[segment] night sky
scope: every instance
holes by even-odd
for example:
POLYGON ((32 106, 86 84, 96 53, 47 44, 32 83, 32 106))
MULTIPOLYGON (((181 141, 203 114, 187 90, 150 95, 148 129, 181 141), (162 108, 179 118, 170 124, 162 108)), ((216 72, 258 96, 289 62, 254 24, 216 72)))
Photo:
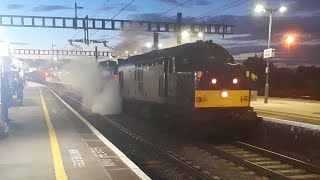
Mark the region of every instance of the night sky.
MULTIPOLYGON (((287 7, 288 11, 283 14, 277 13, 273 15, 272 47, 276 48, 277 57, 274 61, 279 63, 292 65, 297 64, 315 64, 320 65, 320 0, 202 0, 135 0, 130 6, 119 14, 115 19, 145 20, 162 21, 175 21, 177 12, 182 12, 183 22, 199 22, 222 23, 235 25, 235 34, 226 36, 224 39, 218 35, 206 35, 205 40, 212 40, 228 49, 234 55, 236 59, 242 60, 257 53, 260 54, 267 47, 268 29, 268 23, 269 19, 267 13, 258 14, 253 11, 257 4, 261 4, 267 7, 277 8, 283 5, 287 7), (289 47, 284 43, 284 38, 288 35, 294 36, 296 39, 293 45, 289 47)), ((51 49, 51 43, 57 44, 55 48, 62 49, 74 49, 66 41, 71 38, 83 38, 83 32, 78 30, 27 28, 1 27, 0 32, 0 41, 7 41, 11 42, 13 48, 28 48, 51 49)), ((59 16, 70 17, 74 17, 74 1, 68 0, 2 0, 0 7, 0 14, 11 15, 59 16)), ((152 42, 152 33, 143 32, 138 28, 133 32, 121 31, 99 31, 91 37, 92 39, 109 40, 109 45, 115 48, 117 53, 120 54, 126 50, 130 51, 145 52, 146 50, 144 46, 147 42, 152 42)), ((83 6, 84 10, 79 10, 78 17, 83 17, 87 15, 92 18, 111 18, 132 0, 77 0, 78 6, 83 6)), ((160 41, 165 47, 176 46, 176 34, 160 33, 160 41)), ((197 40, 196 36, 195 38, 184 39, 183 42, 189 42, 197 40)), ((108 51, 109 49, 100 46, 99 49, 108 51)), ((94 47, 88 47, 81 45, 86 49, 91 49, 94 47)), ((89 33, 94 33, 94 30, 89 33)))

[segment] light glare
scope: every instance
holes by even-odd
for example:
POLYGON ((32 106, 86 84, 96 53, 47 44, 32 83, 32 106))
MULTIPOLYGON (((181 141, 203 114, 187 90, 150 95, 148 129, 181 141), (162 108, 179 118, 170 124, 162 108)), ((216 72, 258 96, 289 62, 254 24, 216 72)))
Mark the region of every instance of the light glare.
POLYGON ((228 97, 228 92, 224 91, 223 91, 221 95, 222 95, 223 99, 224 98, 228 97))
POLYGON ((289 36, 286 38, 286 43, 290 45, 291 44, 293 43, 295 39, 293 38, 295 37, 289 36))
POLYGON ((198 35, 199 38, 201 38, 205 35, 201 32, 199 32, 198 35))
POLYGON ((160 42, 158 45, 158 48, 162 48, 163 46, 162 42, 161 44, 160 42))
POLYGON ((183 38, 185 38, 189 37, 189 32, 185 31, 184 31, 181 33, 182 37, 183 38))
POLYGON ((147 44, 146 42, 146 47, 149 48, 153 47, 152 46, 152 45, 149 41, 147 44))
POLYGON ((259 13, 264 12, 265 12, 265 8, 261 5, 257 5, 255 9, 255 12, 259 13))
POLYGON ((286 12, 287 8, 284 6, 283 6, 279 8, 279 12, 282 13, 286 12))
POLYGON ((217 82, 217 79, 212 79, 211 83, 212 82, 214 84, 218 83, 217 82))

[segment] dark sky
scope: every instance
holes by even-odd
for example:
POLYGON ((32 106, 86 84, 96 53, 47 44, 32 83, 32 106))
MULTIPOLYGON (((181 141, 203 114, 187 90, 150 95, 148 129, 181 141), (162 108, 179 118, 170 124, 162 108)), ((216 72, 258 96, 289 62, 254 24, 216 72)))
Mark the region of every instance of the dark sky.
MULTIPOLYGON (((130 6, 119 14, 115 19, 122 19, 164 21, 175 21, 177 12, 182 12, 184 22, 199 22, 222 23, 235 25, 235 34, 227 36, 223 39, 217 35, 206 35, 205 40, 210 39, 222 45, 232 52, 236 59, 243 59, 256 53, 260 54, 267 46, 268 30, 268 14, 258 14, 253 11, 257 4, 261 4, 267 7, 277 8, 281 6, 286 6, 289 10, 283 14, 277 13, 273 14, 272 46, 276 48, 277 58, 280 62, 297 63, 320 64, 319 54, 320 48, 320 0, 210 0, 135 0, 130 6), (284 42, 284 38, 289 34, 295 37, 296 41, 289 49, 284 42)), ((51 48, 51 43, 56 44, 59 49, 65 48, 68 49, 73 48, 67 45, 67 40, 71 38, 83 38, 83 32, 72 30, 40 29, 21 28, 1 28, 0 35, 0 41, 9 41, 13 43, 14 48, 38 48, 47 49, 51 48)), ((43 0, 39 1, 33 0, 4 0, 0 7, 1 14, 33 15, 40 16, 57 16, 74 17, 73 5, 74 1, 68 0, 43 0)), ((139 27, 135 32, 104 31, 100 31, 92 37, 96 39, 103 39, 110 40, 109 45, 115 47, 120 51, 128 50, 131 51, 143 52, 145 43, 152 41, 152 34, 139 31, 139 27)), ((132 0, 78 0, 79 6, 84 6, 84 10, 79 10, 79 16, 86 16, 100 18, 111 18, 132 0)), ((163 33, 160 36, 160 41, 165 47, 176 46, 176 35, 163 33)), ((197 40, 196 38, 190 38, 183 41, 190 42, 197 40)), ((82 46, 86 49, 93 48, 82 46)))

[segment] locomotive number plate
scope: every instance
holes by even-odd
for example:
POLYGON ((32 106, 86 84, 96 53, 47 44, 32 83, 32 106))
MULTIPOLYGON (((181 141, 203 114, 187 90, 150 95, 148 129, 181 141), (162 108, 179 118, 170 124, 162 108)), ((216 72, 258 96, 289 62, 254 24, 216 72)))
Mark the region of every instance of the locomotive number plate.
POLYGON ((240 100, 241 102, 248 101, 249 100, 249 96, 241 96, 240 100))

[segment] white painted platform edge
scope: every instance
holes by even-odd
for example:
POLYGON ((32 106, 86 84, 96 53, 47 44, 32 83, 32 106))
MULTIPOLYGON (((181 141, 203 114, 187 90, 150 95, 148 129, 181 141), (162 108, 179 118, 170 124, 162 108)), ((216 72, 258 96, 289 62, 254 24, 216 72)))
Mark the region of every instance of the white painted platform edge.
POLYGON ((299 122, 292 121, 280 119, 268 117, 262 116, 263 120, 265 121, 272 122, 280 124, 290 125, 293 126, 300 127, 315 131, 320 131, 320 126, 318 125, 311 124, 299 122))
POLYGON ((81 115, 74 109, 61 98, 57 95, 54 91, 47 87, 59 100, 75 114, 82 122, 86 124, 99 139, 115 153, 131 170, 140 178, 144 180, 147 179, 152 179, 146 175, 137 165, 133 162, 122 152, 106 138, 94 127, 81 115))

